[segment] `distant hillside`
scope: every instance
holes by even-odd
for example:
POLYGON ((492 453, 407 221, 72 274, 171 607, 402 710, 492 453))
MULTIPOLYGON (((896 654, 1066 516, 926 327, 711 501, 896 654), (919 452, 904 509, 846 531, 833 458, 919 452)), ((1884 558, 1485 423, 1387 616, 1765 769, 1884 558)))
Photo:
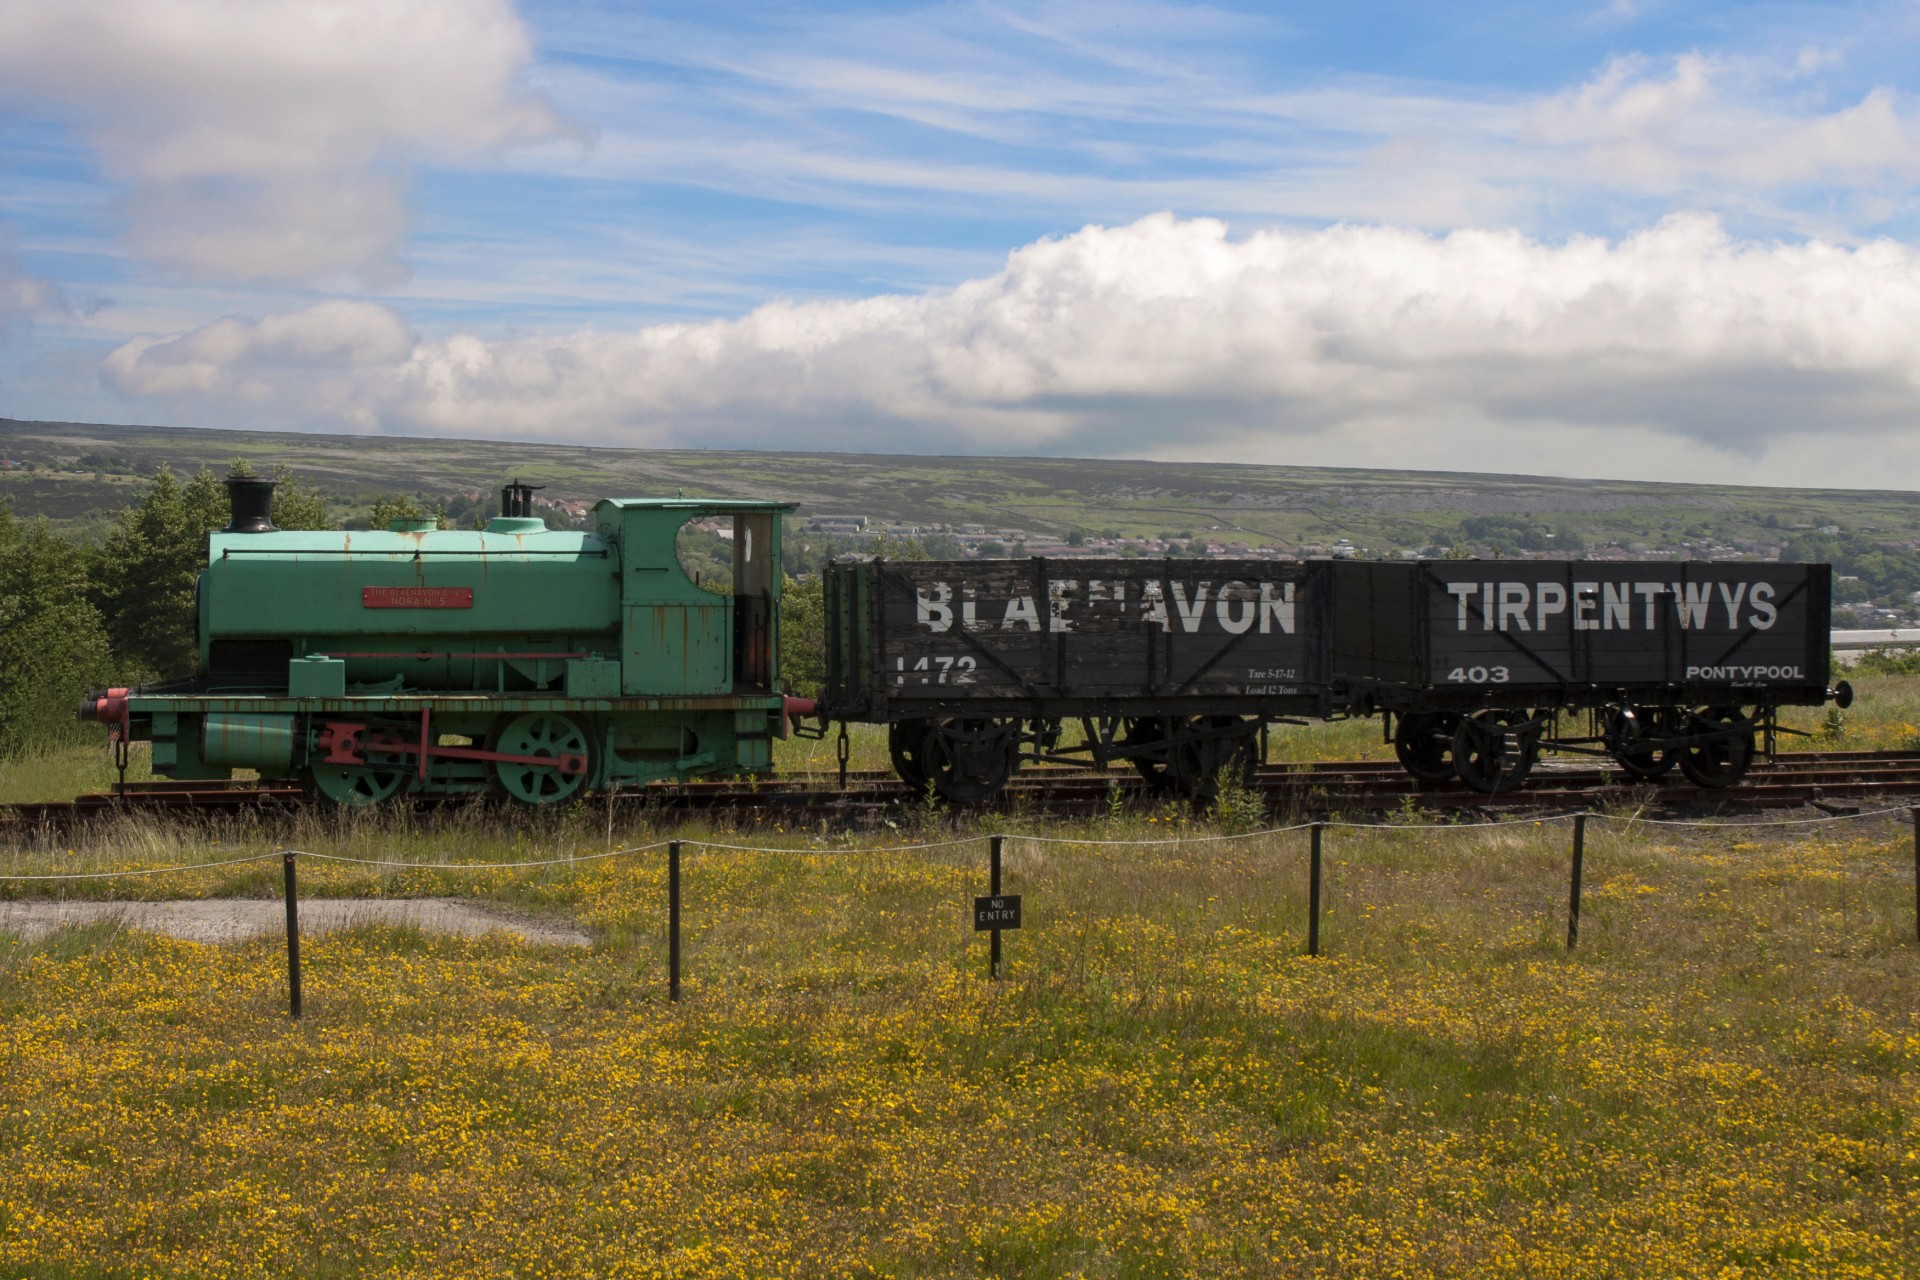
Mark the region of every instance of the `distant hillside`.
MULTIPOLYGON (((237 456, 263 471, 282 461, 313 481, 345 511, 363 510, 376 494, 400 492, 428 499, 495 490, 508 477, 546 485, 542 498, 588 502, 607 495, 721 494, 793 500, 801 518, 855 514, 883 524, 1012 529, 1037 542, 1079 535, 1327 551, 1343 538, 1361 554, 1446 548, 1518 554, 1584 549, 1588 554, 1777 555, 1808 539, 1846 554, 1910 556, 1920 540, 1920 494, 1896 491, 1799 490, 1375 470, 1103 460, 616 449, 554 444, 0 421, 0 491, 20 515, 43 515, 79 533, 99 526, 156 467, 222 469, 237 456)), ((1920 558, 1910 588, 1903 569, 1876 566, 1873 593, 1887 599, 1920 588, 1920 558)))

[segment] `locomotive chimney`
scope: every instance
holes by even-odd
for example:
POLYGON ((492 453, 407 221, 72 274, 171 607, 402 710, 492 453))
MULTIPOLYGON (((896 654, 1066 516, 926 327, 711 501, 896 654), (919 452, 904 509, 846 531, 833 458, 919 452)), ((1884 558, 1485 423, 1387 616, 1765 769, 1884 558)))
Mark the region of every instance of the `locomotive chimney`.
POLYGON ((532 493, 545 487, 525 484, 516 479, 501 489, 501 516, 511 518, 523 518, 532 516, 532 493))
POLYGON ((276 531, 270 517, 272 496, 277 482, 268 478, 230 476, 225 480, 230 502, 230 524, 220 531, 224 533, 259 533, 276 531))

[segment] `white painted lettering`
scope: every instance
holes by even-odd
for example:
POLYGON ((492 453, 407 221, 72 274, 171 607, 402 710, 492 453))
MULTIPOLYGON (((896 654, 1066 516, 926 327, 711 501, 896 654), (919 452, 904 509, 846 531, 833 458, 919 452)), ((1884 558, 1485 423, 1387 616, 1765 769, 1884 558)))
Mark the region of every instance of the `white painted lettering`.
POLYGON ((1576 582, 1573 589, 1574 603, 1573 608, 1572 629, 1578 631, 1587 631, 1599 629, 1600 623, 1592 616, 1599 603, 1595 598, 1599 591, 1599 584, 1591 582, 1576 582))
POLYGON ((916 587, 916 621, 935 633, 948 631, 953 621, 952 594, 950 584, 943 582, 930 583, 930 590, 916 587))
POLYGON ((1547 629, 1547 617, 1565 612, 1567 604, 1567 589, 1558 583, 1542 582, 1535 585, 1536 619, 1536 629, 1543 631, 1547 629))
POLYGON ((1037 611, 1033 598, 1028 596, 1020 596, 1009 600, 1001 626, 1002 630, 1011 631, 1016 629, 1016 624, 1023 623, 1027 630, 1036 632, 1041 630, 1037 611))
POLYGON ((1199 630, 1211 584, 1204 581, 1195 584, 1195 595, 1190 605, 1186 597, 1183 583, 1174 580, 1171 584, 1175 605, 1184 629, 1190 634, 1199 630))
POLYGON ((1643 597, 1645 604, 1645 618, 1644 629, 1653 630, 1657 628, 1656 601, 1666 590, 1663 584, 1656 582, 1635 582, 1633 586, 1634 592, 1643 597))
POLYGON ((1170 623, 1161 582, 1149 581, 1143 584, 1141 596, 1141 617, 1144 622, 1157 622, 1163 631, 1170 630, 1170 623))
POLYGON ((1502 631, 1516 630, 1523 631, 1530 630, 1526 615, 1530 595, 1528 584, 1520 582, 1501 582, 1498 588, 1498 629, 1502 631))
POLYGON ((1712 595, 1710 583, 1673 583, 1672 588, 1681 630, 1705 628, 1712 595))
POLYGON ((1478 592, 1477 584, 1469 582, 1456 582, 1447 585, 1447 592, 1457 599, 1457 630, 1464 632, 1467 628, 1468 613, 1471 598, 1478 592))
POLYGON ((1223 630, 1231 634, 1244 634, 1253 627, 1259 607, 1253 596, 1251 587, 1244 582, 1233 579, 1222 586, 1216 605, 1216 617, 1223 630), (1233 611, 1235 604, 1245 606, 1238 612, 1233 611))
POLYGON ((1748 593, 1748 604, 1756 611, 1749 616, 1749 625, 1758 630, 1768 630, 1774 626, 1778 618, 1778 607, 1773 603, 1774 589, 1770 583, 1761 582, 1753 584, 1748 593))
POLYGON ((1607 583, 1602 588, 1603 630, 1631 630, 1631 591, 1628 583, 1617 584, 1607 583))
POLYGON ((1295 588, 1292 582, 1281 584, 1278 599, 1274 595, 1274 584, 1264 582, 1260 584, 1259 623, 1259 633, 1269 635, 1273 624, 1277 623, 1284 634, 1293 634, 1295 630, 1295 588))
POLYGON ((1049 579, 1048 584, 1048 632, 1067 632, 1073 630, 1072 621, 1065 616, 1072 601, 1068 598, 1079 588, 1078 580, 1049 579))
POLYGON ((1729 590, 1729 584, 1723 583, 1717 585, 1727 616, 1727 625, 1730 631, 1738 628, 1738 611, 1749 584, 1743 583, 1734 584, 1729 590))

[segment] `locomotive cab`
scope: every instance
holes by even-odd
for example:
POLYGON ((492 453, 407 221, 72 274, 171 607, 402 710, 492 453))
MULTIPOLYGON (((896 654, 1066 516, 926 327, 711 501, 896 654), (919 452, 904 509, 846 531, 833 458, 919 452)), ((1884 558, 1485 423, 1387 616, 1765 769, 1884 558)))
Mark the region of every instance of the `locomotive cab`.
POLYGON ((596 530, 620 558, 621 692, 627 695, 774 694, 779 675, 778 599, 780 586, 780 516, 792 508, 790 504, 676 499, 606 499, 595 506, 596 530), (675 543, 681 528, 692 521, 719 518, 732 549, 731 584, 724 595, 693 581, 679 564, 675 543))

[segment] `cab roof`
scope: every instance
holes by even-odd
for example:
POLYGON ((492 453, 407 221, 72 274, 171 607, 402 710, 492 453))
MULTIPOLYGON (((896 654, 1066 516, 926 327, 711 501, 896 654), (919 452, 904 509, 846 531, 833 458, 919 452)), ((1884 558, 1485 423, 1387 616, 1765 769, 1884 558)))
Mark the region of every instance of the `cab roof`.
POLYGON ((761 500, 717 498, 605 498, 595 505, 626 509, 763 513, 779 513, 795 510, 797 503, 761 500))

